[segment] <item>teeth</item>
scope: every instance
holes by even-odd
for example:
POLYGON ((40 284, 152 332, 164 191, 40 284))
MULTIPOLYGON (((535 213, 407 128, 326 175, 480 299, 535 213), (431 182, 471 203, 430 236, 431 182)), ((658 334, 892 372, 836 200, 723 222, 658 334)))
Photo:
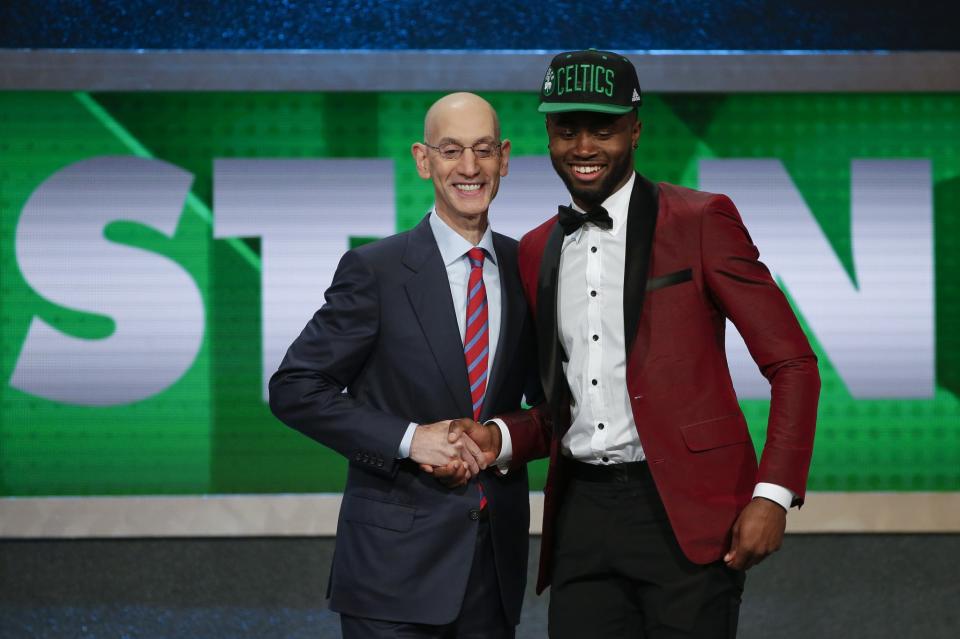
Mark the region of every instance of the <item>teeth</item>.
POLYGON ((600 170, 602 167, 598 165, 591 165, 587 166, 577 165, 573 167, 574 171, 581 174, 587 174, 594 173, 600 170))
POLYGON ((462 191, 472 192, 480 189, 481 185, 479 184, 456 184, 456 188, 462 191))

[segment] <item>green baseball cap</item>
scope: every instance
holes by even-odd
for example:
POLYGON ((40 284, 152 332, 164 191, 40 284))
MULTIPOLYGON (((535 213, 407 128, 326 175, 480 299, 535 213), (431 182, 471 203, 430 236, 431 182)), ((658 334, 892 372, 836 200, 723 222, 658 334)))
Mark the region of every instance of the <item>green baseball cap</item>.
POLYGON ((590 111, 614 114, 624 114, 640 106, 642 101, 636 69, 626 57, 616 53, 591 49, 579 51, 564 52, 555 56, 548 67, 540 92, 540 104, 537 111, 544 113, 553 113, 575 111, 590 111))

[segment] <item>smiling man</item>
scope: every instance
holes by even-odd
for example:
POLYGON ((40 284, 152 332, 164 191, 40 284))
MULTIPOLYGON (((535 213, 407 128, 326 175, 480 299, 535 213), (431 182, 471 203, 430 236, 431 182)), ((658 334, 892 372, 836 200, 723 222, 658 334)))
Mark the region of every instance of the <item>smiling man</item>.
POLYGON ((634 66, 620 54, 591 50, 563 53, 553 58, 542 85, 539 111, 545 113, 551 160, 573 202, 521 240, 518 256, 525 293, 536 318, 541 379, 548 403, 467 430, 480 447, 498 454, 496 462, 517 470, 528 460, 549 455, 538 592, 551 585, 549 629, 551 638, 729 638, 735 635, 745 571, 781 546, 787 509, 802 502, 812 450, 820 382, 815 357, 787 301, 759 257, 733 203, 727 197, 649 181, 633 169, 640 138, 640 89, 634 66), (772 389, 765 445, 759 467, 745 420, 737 402, 723 349, 726 319, 733 321, 772 389))
POLYGON ((349 463, 330 582, 330 608, 340 613, 344 638, 410 637, 510 639, 519 618, 526 578, 529 514, 527 475, 524 471, 497 476, 476 461, 481 452, 466 438, 460 437, 456 418, 483 419, 496 413, 519 409, 522 396, 539 399, 538 385, 529 386, 535 339, 518 276, 516 241, 491 231, 487 212, 509 167, 510 142, 501 138, 497 116, 490 104, 474 94, 456 93, 438 100, 426 114, 423 141, 411 145, 419 176, 433 183, 435 205, 414 229, 346 252, 321 307, 291 347, 270 383, 270 407, 283 422, 345 456, 349 463))
POLYGON ((510 141, 500 139, 499 123, 495 113, 487 102, 472 94, 456 93, 441 99, 429 109, 424 121, 424 142, 414 143, 411 148, 419 175, 433 182, 435 198, 434 210, 443 222, 459 233, 467 235, 474 245, 478 243, 487 229, 489 207, 498 190, 500 179, 508 174, 510 141))

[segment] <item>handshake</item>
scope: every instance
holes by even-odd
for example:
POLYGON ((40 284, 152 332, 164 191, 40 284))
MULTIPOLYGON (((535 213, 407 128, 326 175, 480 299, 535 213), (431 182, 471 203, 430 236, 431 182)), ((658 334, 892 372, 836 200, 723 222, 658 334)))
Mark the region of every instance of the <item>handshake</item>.
POLYGON ((453 488, 465 485, 470 478, 494 463, 501 451, 501 435, 499 427, 495 424, 483 425, 471 419, 461 418, 417 426, 410 448, 410 458, 419 464, 423 471, 433 475, 447 487, 453 488))

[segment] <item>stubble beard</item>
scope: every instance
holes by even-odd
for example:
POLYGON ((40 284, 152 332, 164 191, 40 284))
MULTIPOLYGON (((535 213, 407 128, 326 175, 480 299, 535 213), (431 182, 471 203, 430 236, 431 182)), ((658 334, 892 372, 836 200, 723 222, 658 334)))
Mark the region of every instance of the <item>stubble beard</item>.
POLYGON ((572 198, 594 206, 599 206, 613 193, 618 184, 633 170, 633 155, 629 154, 615 164, 609 164, 607 174, 596 187, 586 188, 580 186, 570 172, 567 163, 561 158, 551 157, 552 164, 556 172, 564 183, 572 198))

